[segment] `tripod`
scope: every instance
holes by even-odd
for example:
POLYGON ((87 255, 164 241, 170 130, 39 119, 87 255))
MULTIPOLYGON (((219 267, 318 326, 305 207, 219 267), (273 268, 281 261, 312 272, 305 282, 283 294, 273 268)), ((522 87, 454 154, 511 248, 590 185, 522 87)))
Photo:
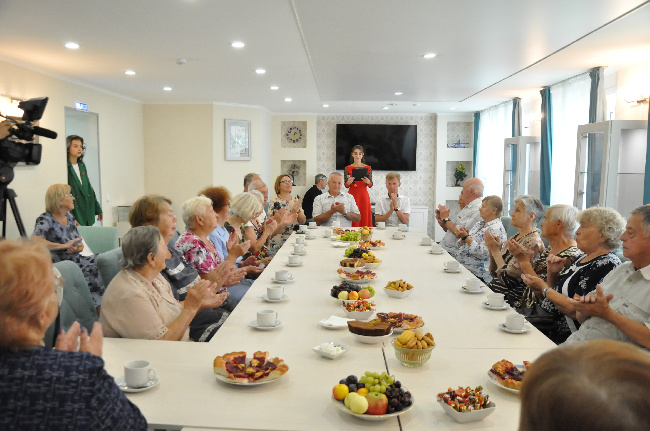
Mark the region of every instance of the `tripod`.
POLYGON ((9 202, 15 220, 18 228, 19 233, 22 237, 27 238, 26 232, 18 207, 16 199, 17 195, 13 189, 7 188, 7 184, 0 183, 0 220, 3 224, 2 237, 6 239, 7 217, 7 202, 9 202))

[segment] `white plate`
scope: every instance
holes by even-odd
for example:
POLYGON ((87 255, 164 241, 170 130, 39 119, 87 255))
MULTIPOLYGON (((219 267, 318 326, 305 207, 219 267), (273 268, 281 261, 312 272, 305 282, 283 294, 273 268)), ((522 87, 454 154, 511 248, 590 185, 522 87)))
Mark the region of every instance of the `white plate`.
POLYGON ((484 301, 482 304, 484 307, 490 310, 494 310, 499 311, 506 310, 510 307, 505 303, 499 307, 489 305, 488 301, 484 301))
POLYGON ((290 254, 294 255, 303 256, 307 255, 307 251, 301 252, 300 253, 298 252, 292 251, 290 254))
POLYGON ((276 320, 276 322, 274 326, 258 326, 257 321, 258 320, 254 320, 249 323, 250 327, 261 330, 273 330, 282 326, 282 322, 278 320, 276 320))
POLYGON ((285 294, 279 299, 272 299, 268 298, 267 294, 265 294, 260 297, 260 298, 267 302, 281 302, 289 298, 287 294, 285 294))
POLYGON ((524 323, 524 328, 519 330, 514 330, 509 328, 504 324, 506 323, 500 323, 498 328, 505 332, 515 334, 522 334, 527 332, 530 330, 530 326, 525 324, 524 323))
POLYGON ((285 265, 291 267, 298 267, 302 265, 304 263, 300 262, 296 263, 284 262, 285 265))
POLYGON ((135 388, 127 386, 124 376, 122 376, 114 379, 119 388, 122 392, 133 393, 142 392, 150 389, 158 385, 159 381, 157 377, 153 380, 149 382, 147 386, 135 388))
POLYGON ((424 326, 424 323, 423 325, 416 328, 411 328, 405 329, 400 327, 398 328, 393 328, 393 333, 396 334, 402 334, 404 331, 409 330, 415 331, 419 329, 420 329, 421 331, 424 326))
POLYGON ((327 342, 315 347, 312 349, 322 356, 329 359, 336 359, 342 357, 350 351, 350 346, 340 343, 331 342, 327 342), (323 351, 324 346, 325 347, 331 345, 340 347, 343 350, 339 353, 334 355, 323 351))
POLYGON ((463 293, 472 294, 478 294, 486 292, 484 286, 481 285, 479 290, 475 291, 471 290, 468 290, 465 285, 461 286, 461 290, 463 293))
POLYGON ((239 386, 257 386, 262 385, 276 381, 283 377, 286 373, 281 375, 278 378, 266 381, 260 382, 236 382, 231 380, 224 376, 217 374, 216 375, 217 380, 229 384, 239 386))
POLYGON ((286 284, 294 282, 294 278, 292 276, 287 280, 276 280, 274 276, 272 278, 271 276, 271 281, 275 283, 284 284, 286 284))
POLYGON ((444 254, 444 250, 442 250, 438 252, 434 252, 433 250, 429 249, 429 253, 431 254, 438 255, 444 254))
MULTIPOLYGON (((490 381, 491 382, 502 389, 512 393, 519 394, 520 391, 517 389, 504 386, 488 371, 487 373, 490 381)), ((524 372, 525 368, 522 364, 515 364, 515 367, 524 372)))
POLYGON ((363 343, 368 344, 375 344, 380 343, 385 339, 386 339, 392 335, 393 335, 393 329, 391 329, 389 333, 383 336, 368 336, 357 334, 351 333, 357 340, 363 343))
POLYGON ((461 271, 460 267, 459 269, 455 271, 449 270, 447 268, 443 268, 443 271, 447 273, 460 273, 461 271))
MULTIPOLYGON (((387 419, 394 418, 408 412, 414 407, 415 401, 414 397, 412 395, 411 398, 412 404, 408 407, 398 412, 387 414, 381 415, 359 414, 354 413, 344 405, 343 401, 337 401, 332 395, 331 399, 334 405, 340 410, 351 415, 363 420, 372 421, 382 421, 387 419)), ((405 392, 408 390, 404 387, 405 392)))
POLYGON ((360 280, 350 279, 346 277, 343 277, 339 276, 339 277, 341 280, 345 280, 351 283, 356 284, 366 284, 377 280, 377 276, 373 279, 368 279, 360 280))
POLYGON ((338 242, 332 242, 331 245, 336 248, 339 248, 348 247, 349 244, 345 242, 340 242, 336 241, 338 242))

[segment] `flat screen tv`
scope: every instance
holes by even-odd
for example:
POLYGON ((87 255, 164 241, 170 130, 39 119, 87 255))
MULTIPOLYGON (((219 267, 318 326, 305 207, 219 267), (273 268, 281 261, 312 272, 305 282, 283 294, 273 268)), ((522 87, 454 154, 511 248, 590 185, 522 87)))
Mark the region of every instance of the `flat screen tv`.
POLYGON ((367 124, 336 124, 336 170, 343 170, 350 162, 351 149, 356 145, 361 145, 364 149, 366 163, 370 165, 373 170, 402 171, 416 171, 417 125, 389 125, 367 124))

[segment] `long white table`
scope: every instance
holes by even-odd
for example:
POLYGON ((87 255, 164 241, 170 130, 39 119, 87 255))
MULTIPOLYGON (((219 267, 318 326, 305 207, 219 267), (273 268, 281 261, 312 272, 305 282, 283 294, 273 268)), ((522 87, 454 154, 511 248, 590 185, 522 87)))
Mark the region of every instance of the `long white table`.
POLYGON ((425 323, 424 330, 432 333, 437 345, 429 362, 420 368, 409 369, 402 366, 395 357, 392 346, 360 344, 347 330, 329 330, 320 326, 318 321, 331 315, 344 315, 337 301, 329 296, 331 287, 339 282, 336 270, 345 249, 332 247, 331 240, 322 238, 322 229, 317 229, 315 240, 309 240, 303 267, 287 268, 283 265, 292 249, 293 235, 273 260, 210 343, 186 343, 158 341, 105 339, 104 356, 108 372, 115 377, 122 375, 124 362, 133 359, 148 359, 158 371, 160 385, 146 392, 127 395, 140 408, 150 424, 171 428, 192 427, 219 429, 311 430, 341 429, 352 426, 360 428, 418 430, 434 426, 438 429, 460 429, 464 425, 456 424, 437 404, 434 396, 450 387, 482 385, 497 405, 497 411, 478 425, 480 429, 517 430, 519 414, 519 397, 489 384, 486 372, 494 362, 506 358, 516 363, 534 359, 555 345, 533 327, 527 334, 515 335, 502 332, 497 327, 510 311, 489 311, 481 305, 487 295, 461 293, 461 287, 471 274, 464 269, 458 274, 445 273, 442 268, 449 255, 430 255, 427 247, 418 246, 422 232, 408 232, 404 240, 391 240, 392 229, 374 231, 374 239, 383 239, 388 245, 374 253, 384 262, 377 270, 378 279, 371 283, 377 292, 375 299, 378 311, 399 311, 421 315, 425 323), (401 424, 395 419, 379 422, 366 422, 338 411, 330 402, 332 387, 349 374, 359 375, 368 370, 382 372, 386 367, 412 392, 417 406, 400 418, 401 424), (213 357, 233 351, 245 351, 251 354, 257 350, 265 350, 285 360, 290 369, 284 377, 270 384, 253 387, 238 387, 217 382, 212 369, 213 357), (288 269, 296 280, 284 287, 290 299, 279 303, 267 303, 260 300, 277 269, 288 269), (334 361, 320 357, 311 348, 326 341, 342 342, 353 347, 348 355, 334 361), (278 312, 282 327, 271 331, 261 331, 248 327, 260 309, 272 309, 278 312), (390 298, 382 291, 387 282, 401 278, 415 285, 415 291, 406 299, 390 298))

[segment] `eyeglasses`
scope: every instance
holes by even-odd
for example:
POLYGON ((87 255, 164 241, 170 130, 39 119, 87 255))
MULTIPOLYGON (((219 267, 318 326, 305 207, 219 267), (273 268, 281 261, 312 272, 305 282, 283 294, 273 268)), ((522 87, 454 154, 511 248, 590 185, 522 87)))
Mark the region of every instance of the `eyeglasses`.
POLYGON ((280 183, 285 184, 293 184, 293 181, 291 180, 283 180, 281 181, 280 182, 280 183))

